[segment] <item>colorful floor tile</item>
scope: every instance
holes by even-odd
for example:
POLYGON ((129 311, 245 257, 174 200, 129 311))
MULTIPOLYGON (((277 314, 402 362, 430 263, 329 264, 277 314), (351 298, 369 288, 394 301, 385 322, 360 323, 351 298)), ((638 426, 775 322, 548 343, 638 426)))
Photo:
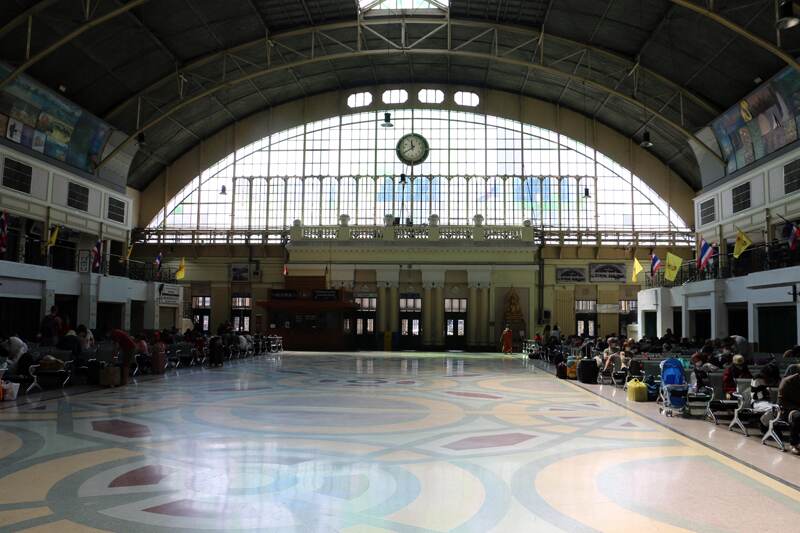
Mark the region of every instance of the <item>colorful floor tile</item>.
POLYGON ((189 369, 123 388, 91 392, 42 402, 44 410, 22 405, 3 410, 0 419, 0 531, 254 531, 307 532, 432 531, 495 532, 682 531, 791 531, 800 520, 800 491, 614 403, 535 368, 522 359, 489 354, 284 354, 280 357, 240 360, 217 370, 189 369))

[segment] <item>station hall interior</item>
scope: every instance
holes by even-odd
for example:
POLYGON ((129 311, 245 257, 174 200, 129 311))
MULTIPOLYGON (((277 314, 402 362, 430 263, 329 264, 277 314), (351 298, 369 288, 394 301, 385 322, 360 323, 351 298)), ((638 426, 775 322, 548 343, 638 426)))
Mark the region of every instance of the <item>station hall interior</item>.
POLYGON ((772 0, 6 0, 0 3, 0 532, 316 531, 323 532, 796 532, 800 512, 800 1, 772 0))

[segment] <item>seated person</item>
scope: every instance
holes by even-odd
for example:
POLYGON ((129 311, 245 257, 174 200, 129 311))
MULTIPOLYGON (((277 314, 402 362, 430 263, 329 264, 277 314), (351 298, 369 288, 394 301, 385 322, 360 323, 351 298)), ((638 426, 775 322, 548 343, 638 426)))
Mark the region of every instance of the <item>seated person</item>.
POLYGON ((81 345, 81 350, 91 350, 95 345, 95 340, 93 335, 91 331, 84 325, 79 325, 76 331, 79 340, 81 345))
POLYGON ((24 355, 28 354, 27 359, 31 359, 24 371, 24 375, 28 374, 27 368, 32 363, 32 359, 28 352, 28 345, 17 336, 14 335, 0 342, 0 359, 5 361, 0 363, 0 368, 6 367, 2 378, 7 381, 14 381, 10 378, 20 375, 20 361, 24 355))
POLYGON ((75 330, 69 329, 64 336, 60 337, 56 347, 60 350, 69 350, 73 359, 78 359, 82 352, 82 348, 81 341, 75 330))
POLYGON ((736 379, 753 379, 745 362, 744 356, 738 354, 734 356, 733 355, 732 364, 726 368, 723 374, 723 390, 728 397, 737 391, 736 379))
POLYGON ((753 379, 751 383, 751 393, 753 401, 753 408, 759 412, 771 410, 772 406, 769 388, 773 388, 779 386, 781 380, 779 367, 773 360, 763 367, 753 379))
POLYGON ((790 427, 790 452, 796 455, 800 455, 800 373, 795 371, 783 379, 780 384, 778 394, 778 404, 781 410, 781 415, 784 421, 788 422, 790 427))

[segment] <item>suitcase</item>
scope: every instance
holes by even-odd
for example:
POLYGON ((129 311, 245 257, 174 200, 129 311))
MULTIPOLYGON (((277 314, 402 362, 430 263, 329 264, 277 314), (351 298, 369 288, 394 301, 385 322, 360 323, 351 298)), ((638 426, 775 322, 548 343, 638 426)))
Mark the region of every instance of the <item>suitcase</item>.
POLYGON ((567 379, 567 368, 565 363, 561 362, 556 367, 556 374, 557 378, 562 379, 567 379))
POLYGON ((573 359, 567 361, 566 365, 567 377, 569 379, 577 379, 577 361, 573 359))
POLYGON ((634 379, 627 383, 627 400, 637 402, 644 402, 648 401, 648 396, 647 385, 641 382, 637 379, 634 379))
POLYGON ((577 362, 577 378, 580 383, 596 384, 599 370, 596 360, 592 359, 583 359, 577 362))

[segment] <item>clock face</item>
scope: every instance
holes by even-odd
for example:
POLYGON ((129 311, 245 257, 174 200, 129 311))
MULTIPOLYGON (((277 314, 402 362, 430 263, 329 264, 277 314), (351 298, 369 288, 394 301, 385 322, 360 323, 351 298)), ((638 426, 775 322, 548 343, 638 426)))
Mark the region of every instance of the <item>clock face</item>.
POLYGON ((397 144, 396 150, 398 158, 404 163, 408 165, 416 165, 425 161, 428 155, 429 147, 427 140, 421 135, 413 133, 402 136, 397 144))

